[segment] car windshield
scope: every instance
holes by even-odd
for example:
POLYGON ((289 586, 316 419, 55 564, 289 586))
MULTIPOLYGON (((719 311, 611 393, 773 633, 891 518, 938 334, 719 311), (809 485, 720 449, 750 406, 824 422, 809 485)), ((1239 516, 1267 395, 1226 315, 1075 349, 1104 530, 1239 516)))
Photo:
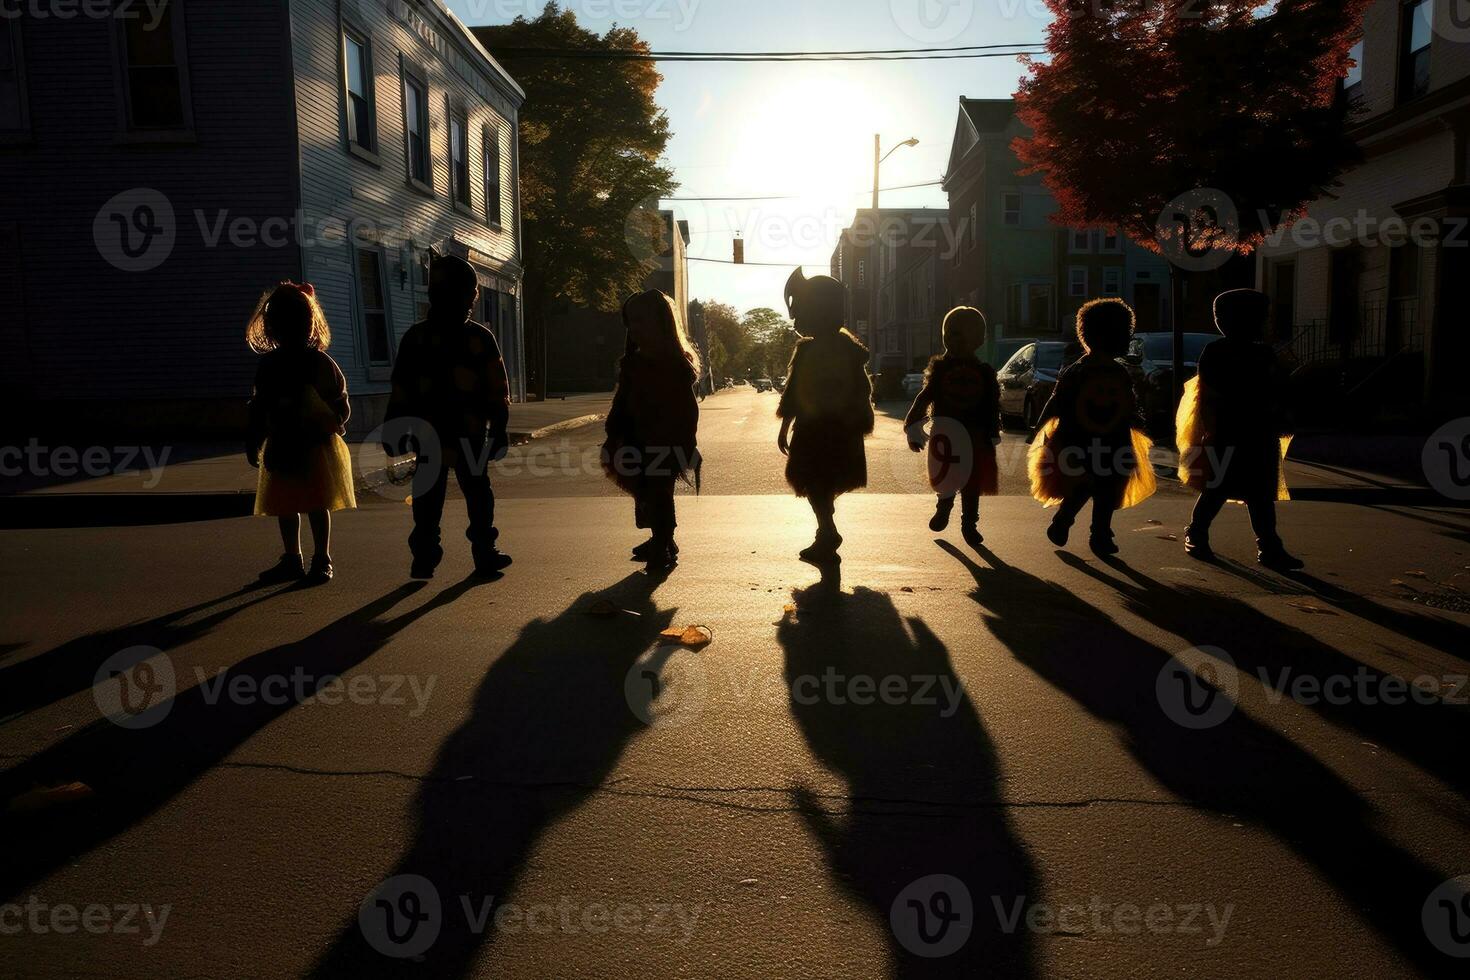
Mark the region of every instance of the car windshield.
MULTIPOLYGON (((1173 355, 1172 334, 1151 334, 1144 337, 1144 353, 1151 360, 1171 360, 1173 355)), ((1185 334, 1184 339, 1184 361, 1189 362, 1197 362, 1204 347, 1220 337, 1209 334, 1185 334)))
POLYGON ((1037 369, 1056 372, 1062 369, 1066 347, 1064 344, 1044 344, 1038 345, 1035 358, 1035 365, 1037 369))

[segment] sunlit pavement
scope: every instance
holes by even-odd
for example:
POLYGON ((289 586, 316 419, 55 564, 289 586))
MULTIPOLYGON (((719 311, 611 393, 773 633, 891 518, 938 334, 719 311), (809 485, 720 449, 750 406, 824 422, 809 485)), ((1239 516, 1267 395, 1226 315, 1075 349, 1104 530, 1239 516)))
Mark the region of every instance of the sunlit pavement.
POLYGON ((7 974, 264 976, 321 971, 500 977, 875 976, 1384 976, 1463 973, 1432 894, 1469 867, 1465 616, 1461 614, 1470 524, 1462 512, 1289 504, 1282 527, 1310 573, 1289 579, 1256 570, 1243 512, 1232 507, 1216 532, 1221 566, 1194 565, 1180 551, 1188 498, 1168 494, 1118 518, 1122 560, 1105 565, 1079 541, 1061 555, 1043 537, 1046 514, 1019 495, 985 501, 982 552, 927 531, 927 495, 855 494, 838 508, 846 542, 840 582, 795 559, 813 529, 803 504, 785 495, 727 495, 710 479, 704 497, 680 497, 682 564, 665 582, 646 578, 626 553, 640 539, 625 499, 508 497, 499 518, 516 563, 500 582, 474 582, 451 501, 446 565, 432 584, 407 583, 407 507, 375 496, 337 522, 337 581, 317 591, 239 591, 276 553, 269 522, 0 533, 6 554, 0 695, 3 797, 39 809, 6 817, 0 948, 7 974), (140 646, 163 650, 177 693, 152 715, 127 713, 166 680, 162 669, 91 687, 115 653, 140 646), (705 626, 714 640, 699 652, 657 643, 665 627, 705 626), (78 782, 82 801, 60 804, 26 791, 78 782), (1395 676, 1437 686, 1427 704, 1406 697, 1395 676), (387 878, 422 876, 407 904, 402 879, 358 910, 387 878), (109 907, 111 926, 81 927, 91 906, 109 907), (421 963, 386 957, 428 937, 421 963), (296 702, 331 673, 344 679, 315 700, 296 702))

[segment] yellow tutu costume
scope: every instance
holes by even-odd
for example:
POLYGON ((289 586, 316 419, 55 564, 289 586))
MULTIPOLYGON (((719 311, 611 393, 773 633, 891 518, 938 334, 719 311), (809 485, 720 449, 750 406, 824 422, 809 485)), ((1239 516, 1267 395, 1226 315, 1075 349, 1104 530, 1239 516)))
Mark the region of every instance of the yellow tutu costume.
MULTIPOLYGON (((1028 471, 1033 497, 1046 507, 1057 506, 1087 483, 1096 479, 1092 475, 1080 472, 1063 472, 1066 468, 1058 465, 1059 455, 1067 448, 1057 439, 1061 418, 1052 418, 1042 428, 1028 453, 1028 471)), ((1131 508, 1151 498, 1157 492, 1157 478, 1149 456, 1154 443, 1142 432, 1133 428, 1130 432, 1132 452, 1137 464, 1122 489, 1117 509, 1131 508)))
MULTIPOLYGON (((346 441, 332 429, 337 425, 337 416, 315 390, 308 389, 303 402, 307 417, 303 422, 305 428, 331 432, 325 440, 304 449, 299 465, 292 466, 290 472, 272 472, 263 461, 259 473, 255 506, 255 516, 286 516, 296 514, 347 510, 356 508, 352 458, 346 441)), ((267 437, 262 454, 263 460, 271 458, 270 441, 267 437)))
MULTIPOLYGON (((1197 376, 1186 382, 1176 417, 1176 442, 1179 454, 1179 477, 1182 483, 1198 492, 1219 484, 1230 475, 1217 472, 1221 454, 1213 452, 1218 428, 1217 400, 1207 385, 1203 386, 1197 376)), ((1252 477, 1258 473, 1262 474, 1261 482, 1269 487, 1273 462, 1276 487, 1276 500, 1287 501, 1291 499, 1283 465, 1292 440, 1289 435, 1279 438, 1279 451, 1274 460, 1263 460, 1258 467, 1245 466, 1248 472, 1226 485, 1232 500, 1241 501, 1252 477)))

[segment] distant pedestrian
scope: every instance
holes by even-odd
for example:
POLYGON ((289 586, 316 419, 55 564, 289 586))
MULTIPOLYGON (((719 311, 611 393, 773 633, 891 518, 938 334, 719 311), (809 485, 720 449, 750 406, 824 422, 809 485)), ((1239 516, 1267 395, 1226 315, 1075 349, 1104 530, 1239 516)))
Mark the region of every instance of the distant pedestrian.
POLYGON ((1046 534, 1057 547, 1066 546, 1074 522, 1089 500, 1093 502, 1090 547, 1097 555, 1110 556, 1119 552, 1112 529, 1114 511, 1140 504, 1156 491, 1156 477, 1148 456, 1152 445, 1142 430, 1142 422, 1130 375, 1119 359, 1125 355, 1136 323, 1133 310, 1119 298, 1098 299, 1085 304, 1077 315, 1077 334, 1085 354, 1062 373, 1032 435, 1029 468, 1033 494, 1042 504, 1060 506, 1046 534))
POLYGON ((511 564, 511 558, 499 550, 495 517, 495 500, 488 473, 488 463, 503 456, 508 446, 509 382, 499 346, 492 332, 470 318, 480 293, 474 267, 458 257, 438 257, 430 263, 429 318, 410 327, 400 343, 392 376, 392 391, 387 412, 388 430, 406 429, 409 445, 385 443, 384 448, 391 458, 417 448, 419 472, 415 480, 416 493, 412 501, 414 527, 409 540, 412 556, 411 577, 431 580, 443 558, 441 522, 451 471, 466 501, 469 539, 476 573, 493 576, 511 564))
POLYGON ((1271 347, 1263 341, 1269 310, 1269 297, 1254 289, 1229 290, 1215 299, 1215 322, 1225 337, 1206 346, 1199 357, 1197 377, 1187 382, 1176 422, 1181 481, 1201 493, 1185 538, 1186 553, 1203 560, 1214 559, 1209 538, 1211 525, 1229 499, 1246 503, 1258 546, 1258 562, 1272 569, 1288 571, 1304 568, 1304 562, 1288 553, 1277 531, 1275 501, 1290 499, 1281 471, 1290 432, 1284 380, 1271 347))
POLYGON ((782 420, 777 446, 788 458, 785 477, 797 494, 808 499, 819 525, 814 543, 800 553, 803 560, 816 564, 838 563, 842 537, 835 526, 835 500, 841 494, 867 486, 867 470, 864 440, 875 425, 868 349, 843 326, 846 304, 845 286, 826 275, 807 279, 799 268, 787 282, 787 303, 798 333, 803 335, 795 347, 777 413, 782 420))
POLYGON ((986 342, 989 327, 983 313, 971 307, 958 307, 945 316, 942 331, 945 352, 930 359, 923 385, 904 421, 910 449, 920 453, 925 447, 924 419, 932 418, 932 430, 927 438, 929 481, 938 496, 936 511, 928 526, 936 533, 944 531, 949 525, 957 494, 962 500, 961 532, 966 543, 976 548, 984 541, 978 527, 980 497, 998 494, 998 468, 995 449, 1000 436, 999 386, 994 368, 978 359, 974 351, 986 342))
POLYGON ((331 512, 356 507, 351 456, 343 439, 351 412, 346 381, 341 369, 326 352, 331 340, 328 323, 311 285, 284 282, 264 292, 247 326, 247 340, 252 350, 262 354, 248 408, 247 457, 252 466, 260 468, 254 513, 277 518, 285 552, 275 566, 260 575, 261 582, 282 583, 304 578, 313 585, 331 581, 334 571, 330 552, 331 512), (300 540, 300 514, 307 514, 315 549, 309 572, 304 565, 300 540))
POLYGON ((679 481, 698 487, 702 462, 697 447, 699 408, 695 393, 700 373, 700 360, 671 297, 652 289, 629 298, 621 311, 627 332, 627 350, 619 365, 618 383, 606 423, 606 439, 602 451, 602 464, 610 480, 634 497, 636 527, 651 531, 650 539, 633 549, 633 558, 646 562, 652 571, 668 570, 677 564, 675 489, 679 481))

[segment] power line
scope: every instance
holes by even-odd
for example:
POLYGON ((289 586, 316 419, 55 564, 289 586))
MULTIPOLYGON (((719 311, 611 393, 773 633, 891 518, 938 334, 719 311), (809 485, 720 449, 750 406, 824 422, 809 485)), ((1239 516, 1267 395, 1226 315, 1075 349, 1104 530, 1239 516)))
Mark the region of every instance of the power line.
POLYGON ((739 263, 729 260, 688 256, 686 261, 693 262, 700 262, 716 264, 735 265, 791 269, 800 266, 804 268, 819 268, 826 269, 830 267, 827 263, 798 263, 784 262, 780 263, 766 262, 743 262, 739 263))
POLYGON ((803 52, 747 52, 645 51, 634 49, 601 49, 513 47, 492 47, 492 54, 507 58, 555 58, 577 60, 612 60, 658 62, 722 62, 731 63, 877 61, 946 60, 1004 57, 1044 53, 1044 48, 1038 43, 1019 42, 1015 43, 955 47, 803 52))
MULTIPOLYGON (((719 196, 666 197, 660 200, 679 202, 713 202, 736 201, 791 200, 803 199, 812 195, 787 195, 719 196)), ((880 188, 881 192, 895 191, 940 186, 944 183, 941 179, 934 181, 880 188)), ((853 192, 853 196, 871 194, 869 190, 853 192)))

